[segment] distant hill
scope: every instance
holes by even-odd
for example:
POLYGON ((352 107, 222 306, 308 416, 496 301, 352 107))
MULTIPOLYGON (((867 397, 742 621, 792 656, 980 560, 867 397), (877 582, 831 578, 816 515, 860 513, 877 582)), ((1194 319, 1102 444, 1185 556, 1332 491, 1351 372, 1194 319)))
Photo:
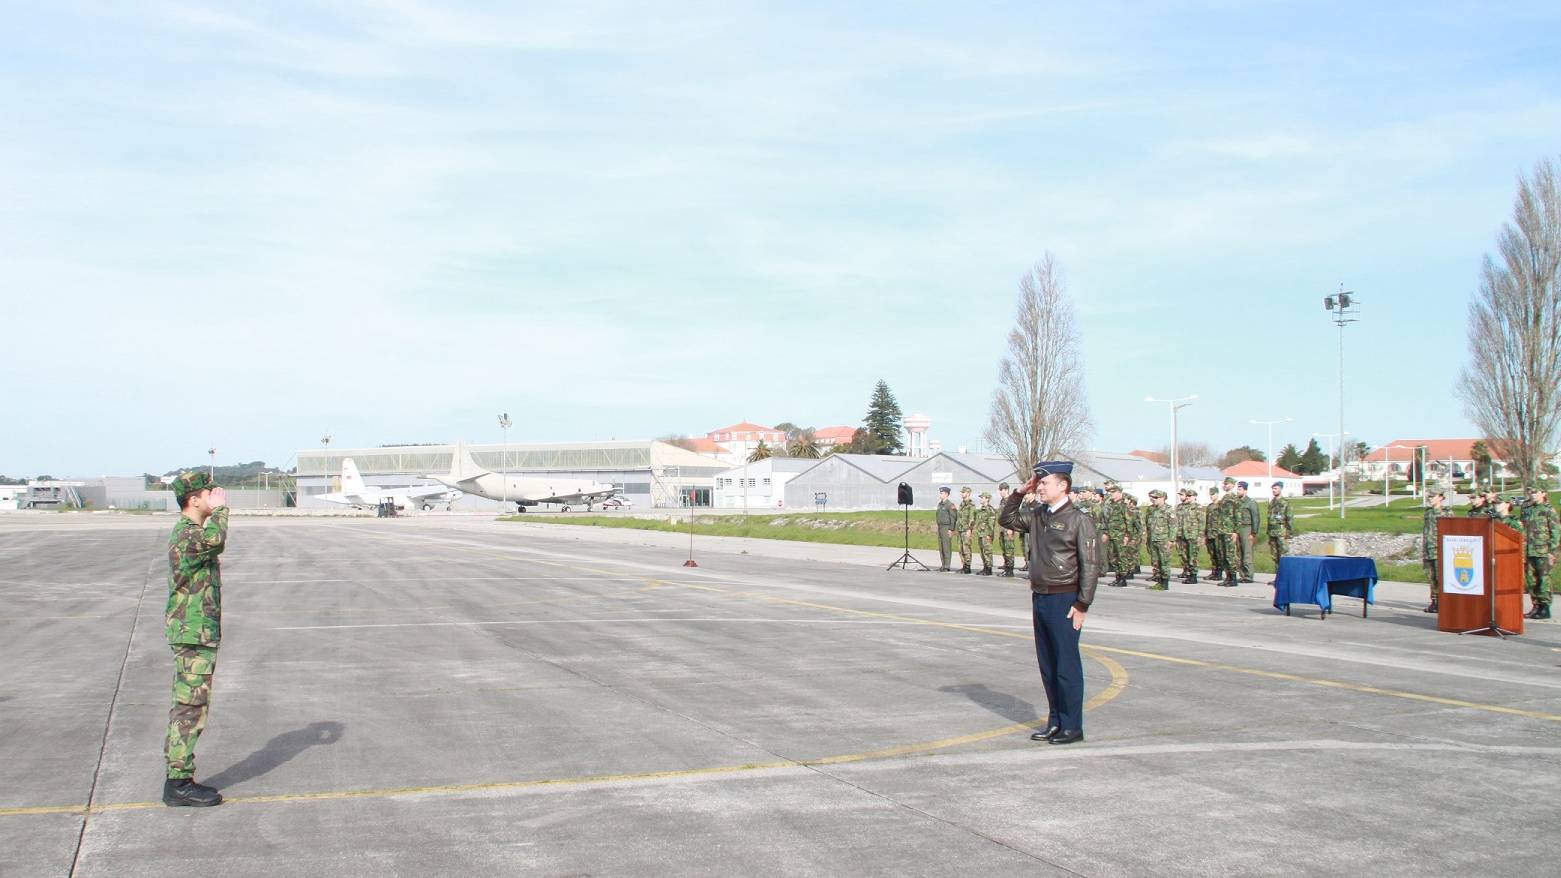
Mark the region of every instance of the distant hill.
MULTIPOLYGON (((264 474, 269 473, 274 480, 279 477, 286 477, 290 474, 275 467, 269 467, 262 461, 254 461, 246 463, 215 466, 214 477, 219 485, 236 485, 255 482, 264 474)), ((155 482, 167 482, 181 473, 197 469, 206 469, 208 465, 207 464, 175 469, 161 475, 146 474, 149 484, 155 482)))

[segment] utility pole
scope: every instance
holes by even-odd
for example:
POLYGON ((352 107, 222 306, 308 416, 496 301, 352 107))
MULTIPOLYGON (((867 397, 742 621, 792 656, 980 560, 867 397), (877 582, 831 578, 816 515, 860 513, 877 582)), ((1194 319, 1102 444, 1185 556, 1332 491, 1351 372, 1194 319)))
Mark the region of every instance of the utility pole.
POLYGON ((1344 397, 1345 382, 1344 359, 1344 330, 1345 326, 1356 321, 1356 311, 1351 309, 1356 301, 1353 291, 1344 290, 1341 282, 1338 293, 1324 297, 1325 308, 1330 312, 1330 318, 1339 329, 1339 369, 1338 373, 1340 453, 1339 465, 1340 495, 1339 513, 1342 520, 1346 517, 1345 488, 1345 469, 1346 447, 1343 441, 1344 429, 1344 397))
POLYGON ((214 467, 216 449, 214 445, 207 450, 210 457, 209 470, 209 476, 213 482, 215 482, 214 467))
MULTIPOLYGON (((1334 482, 1342 480, 1342 460, 1339 456, 1343 438, 1337 434, 1313 432, 1311 436, 1329 439, 1332 450, 1330 461, 1336 470, 1336 477, 1329 482, 1329 510, 1334 509, 1334 482)), ((1342 503, 1342 481, 1340 489, 1342 503)))
POLYGON ((1278 419, 1266 420, 1249 419, 1250 424, 1267 426, 1267 476, 1271 486, 1273 479, 1273 428, 1274 424, 1289 422, 1293 420, 1290 416, 1278 419))
POLYGON ((327 433, 321 437, 322 449, 322 473, 324 486, 321 494, 328 493, 330 489, 328 467, 328 448, 332 438, 331 434, 327 433))
POLYGON ((507 412, 499 416, 498 421, 503 437, 503 446, 501 458, 501 466, 503 483, 501 503, 507 507, 508 469, 508 430, 513 424, 507 412))

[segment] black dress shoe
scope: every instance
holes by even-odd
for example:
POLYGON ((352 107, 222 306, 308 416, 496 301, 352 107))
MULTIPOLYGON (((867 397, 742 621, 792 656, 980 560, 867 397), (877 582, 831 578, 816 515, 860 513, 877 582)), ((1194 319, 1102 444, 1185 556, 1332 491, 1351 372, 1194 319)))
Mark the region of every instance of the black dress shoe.
POLYGON ((1030 740, 1037 741, 1049 740, 1060 731, 1060 727, 1054 724, 1041 731, 1037 731, 1030 736, 1030 740))
POLYGON ((170 779, 166 780, 162 798, 165 805, 174 806, 209 807, 222 803, 222 796, 215 788, 196 783, 193 779, 170 779))
POLYGON ((1048 739, 1048 743, 1055 745, 1063 745, 1081 742, 1085 739, 1081 730, 1072 730, 1070 731, 1059 731, 1048 739))

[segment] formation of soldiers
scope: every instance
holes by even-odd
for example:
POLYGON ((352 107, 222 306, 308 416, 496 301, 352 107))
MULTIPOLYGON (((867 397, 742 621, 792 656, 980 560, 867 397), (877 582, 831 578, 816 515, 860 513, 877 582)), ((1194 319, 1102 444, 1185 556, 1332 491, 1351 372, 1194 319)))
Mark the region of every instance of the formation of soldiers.
MULTIPOLYGON (((1178 502, 1172 507, 1164 490, 1150 491, 1150 505, 1144 508, 1115 481, 1099 489, 1079 488, 1069 498, 1093 518, 1104 547, 1103 563, 1114 578, 1107 584, 1122 588, 1141 573, 1140 558, 1146 553, 1151 568, 1149 576, 1151 590, 1169 590, 1170 569, 1179 564, 1179 583, 1215 582, 1223 588, 1253 582, 1252 562, 1259 533, 1263 532, 1276 568, 1296 530, 1289 501, 1282 496, 1283 482, 1272 483, 1264 532, 1258 506, 1244 481, 1226 478, 1221 487, 1208 488, 1208 504, 1200 504, 1195 488, 1178 490, 1178 502), (1209 574, 1200 577, 1200 561, 1207 552, 1209 574)), ((950 499, 950 488, 941 488, 936 518, 943 572, 950 572, 953 552, 959 552, 961 573, 972 574, 972 559, 979 554, 983 566, 975 575, 1014 576, 1016 554, 1022 563, 1026 552, 1023 535, 1001 528, 991 495, 983 491, 974 503, 969 486, 962 488, 957 506, 950 499), (1004 561, 1000 570, 994 570, 994 545, 1004 561)), ((1493 490, 1474 496, 1466 515, 1492 517, 1524 534, 1525 584, 1532 603, 1527 618, 1551 619, 1550 577, 1561 542, 1561 518, 1542 485, 1529 484, 1520 498, 1501 497, 1493 490)), ((1445 515, 1443 492, 1430 489, 1423 527, 1422 554, 1432 598, 1425 612, 1438 611, 1440 590, 1436 551, 1436 518, 1445 515)), ((999 485, 1000 499, 1006 501, 1012 490, 1006 482, 999 485)), ((1034 495, 1025 497, 1025 504, 1034 504, 1034 495)))
MULTIPOLYGON (((1522 497, 1501 497, 1495 489, 1474 495, 1466 512, 1467 517, 1489 517, 1518 531, 1524 535, 1525 585, 1532 607, 1525 617, 1532 619, 1551 619, 1551 596, 1550 575, 1554 566, 1556 552, 1561 548, 1561 516, 1549 501, 1547 491, 1541 484, 1525 484, 1522 497)), ((1441 492, 1427 495, 1432 504, 1427 509, 1423 526, 1423 557, 1432 591, 1427 613, 1438 610, 1440 589, 1436 561, 1436 518, 1443 514, 1441 492)))

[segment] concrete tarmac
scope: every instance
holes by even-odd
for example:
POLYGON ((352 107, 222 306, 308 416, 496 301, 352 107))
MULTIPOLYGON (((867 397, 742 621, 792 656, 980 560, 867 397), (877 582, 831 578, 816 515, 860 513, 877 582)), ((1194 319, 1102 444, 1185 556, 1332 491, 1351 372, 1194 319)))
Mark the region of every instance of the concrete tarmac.
POLYGON ((681 567, 687 544, 605 530, 445 518, 319 520, 234 518, 223 566, 225 619, 209 726, 198 747, 198 776, 228 797, 218 809, 167 809, 159 803, 171 664, 163 634, 168 516, 0 517, 0 875, 670 875, 1212 875, 1548 874, 1561 767, 1561 628, 1542 622, 1506 642, 1436 633, 1421 588, 1384 586, 1368 619, 1346 598, 1324 623, 1312 607, 1288 618, 1261 599, 1266 586, 1102 589, 1086 626, 1086 742, 1059 748, 1027 740, 1047 711, 1035 666, 1024 580, 881 570, 899 552, 828 546, 777 558, 745 543, 697 538, 698 568, 681 567))

